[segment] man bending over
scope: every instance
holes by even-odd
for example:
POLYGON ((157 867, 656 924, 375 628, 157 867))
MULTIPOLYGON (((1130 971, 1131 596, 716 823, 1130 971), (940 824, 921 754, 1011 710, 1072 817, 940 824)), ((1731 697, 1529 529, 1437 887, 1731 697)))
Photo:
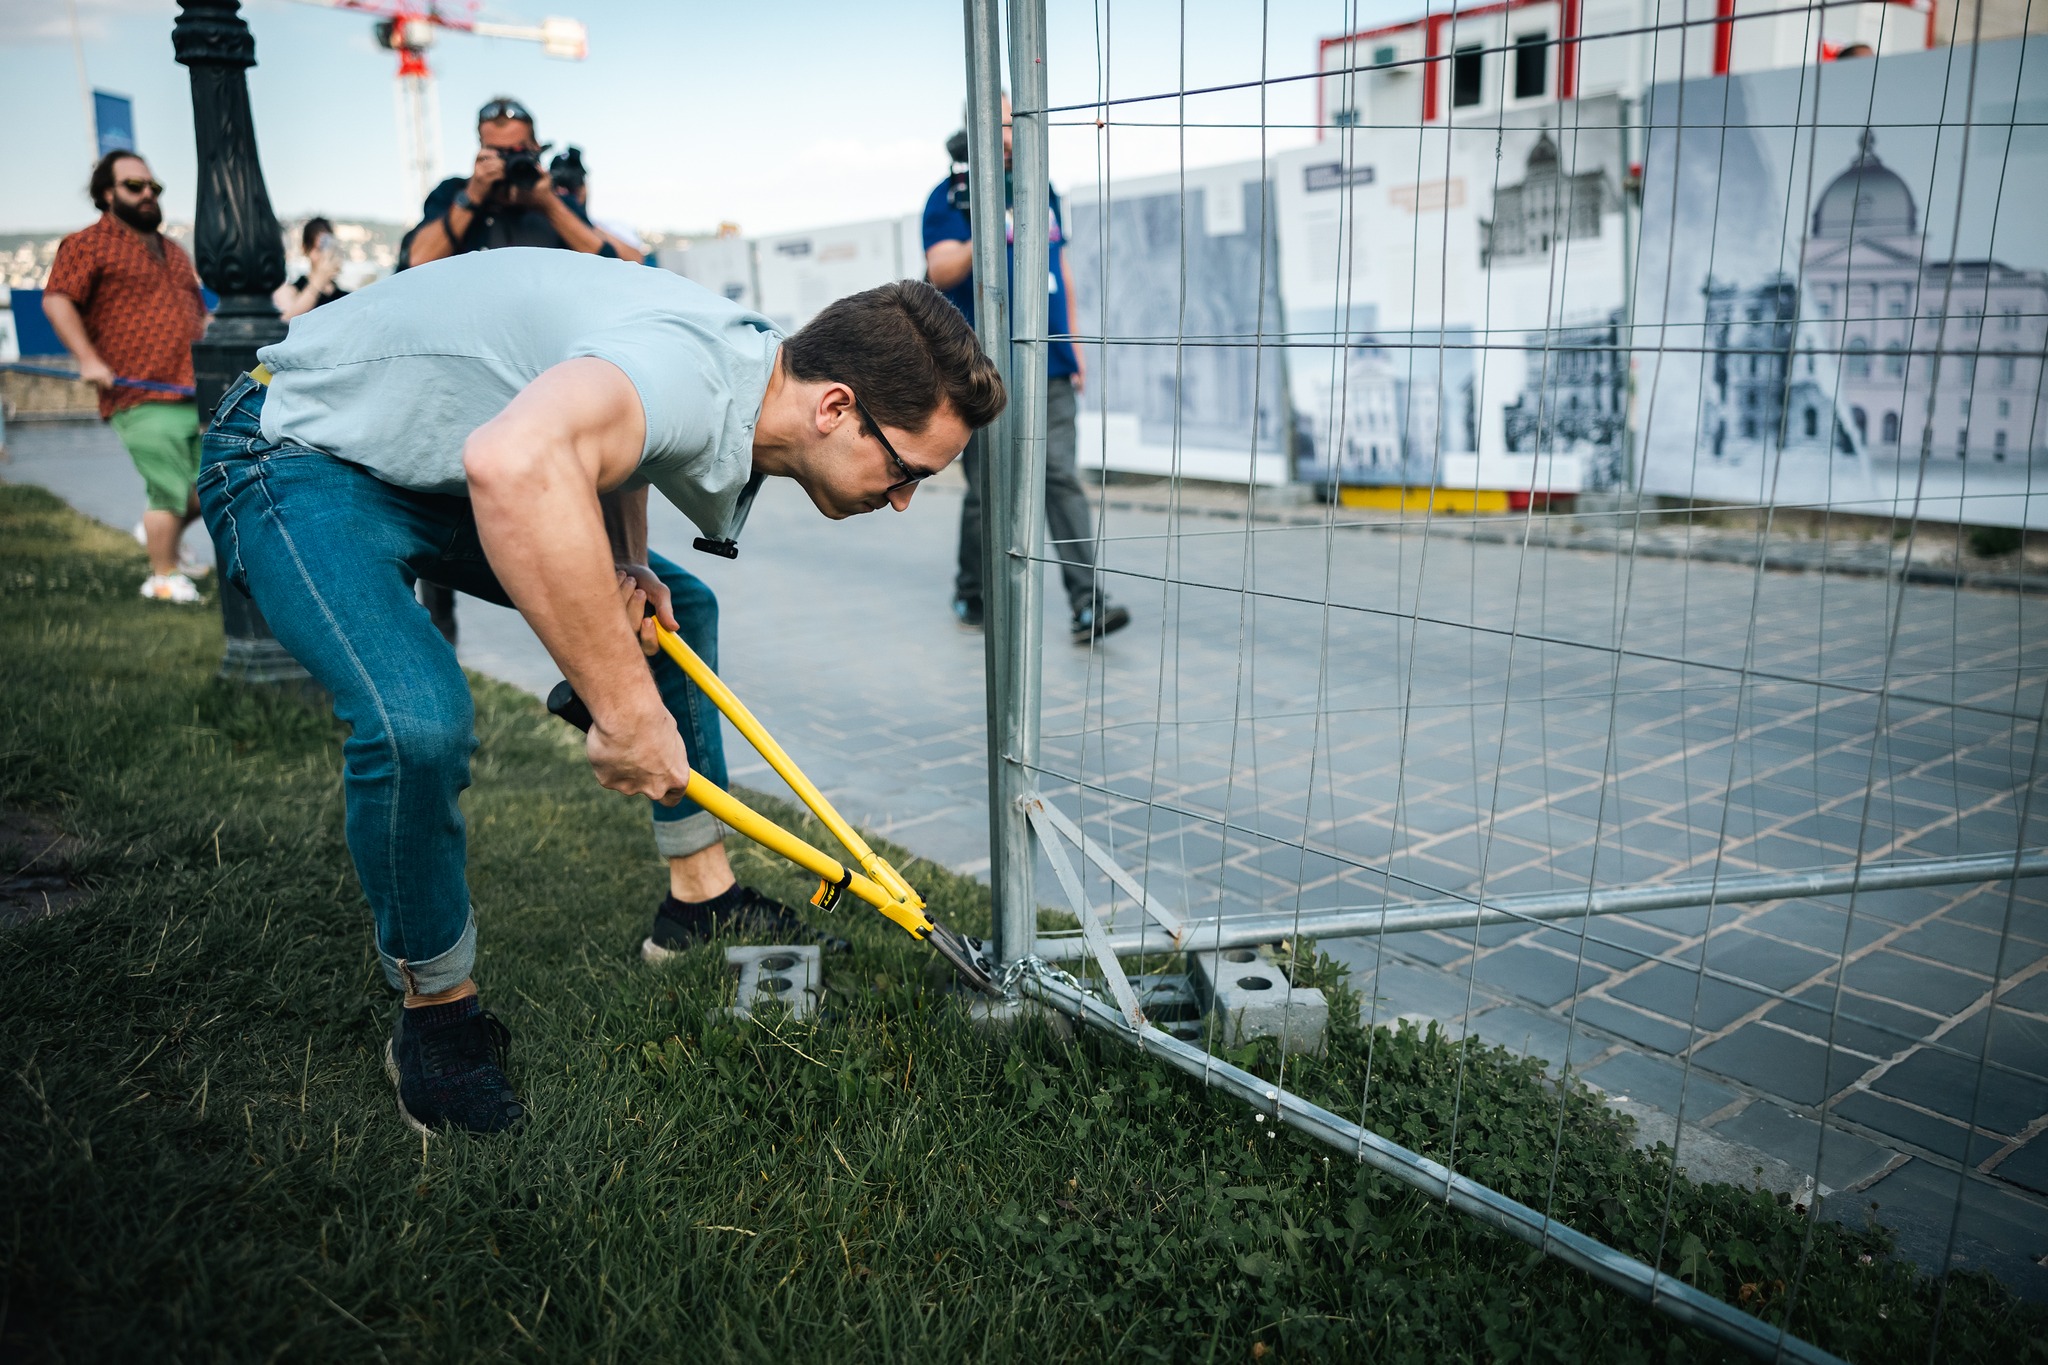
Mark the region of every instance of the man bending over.
POLYGON ((518 608, 593 714, 586 753, 601 785, 654 800, 657 846, 671 861, 671 893, 643 950, 656 957, 732 928, 797 928, 787 912, 736 886, 713 817, 680 799, 692 766, 724 783, 716 712, 655 648, 646 605, 716 667, 715 599, 701 581, 645 549, 645 488, 659 489, 717 546, 737 538, 761 476, 793 478, 828 519, 910 504, 916 483, 944 468, 1005 403, 1001 381, 959 312, 925 283, 897 282, 837 301, 786 340, 767 321, 678 276, 587 255, 526 248, 467 255, 408 272, 307 315, 224 395, 206 441, 198 495, 224 571, 251 594, 281 641, 331 694, 351 733, 343 748, 347 843, 372 910, 385 976, 404 997, 386 1057, 404 1116, 414 1127, 501 1131, 524 1116, 505 1071, 509 1031, 480 1006, 472 973, 478 931, 465 880, 465 827, 458 803, 474 746, 472 699, 454 653, 413 596, 420 578, 518 608))

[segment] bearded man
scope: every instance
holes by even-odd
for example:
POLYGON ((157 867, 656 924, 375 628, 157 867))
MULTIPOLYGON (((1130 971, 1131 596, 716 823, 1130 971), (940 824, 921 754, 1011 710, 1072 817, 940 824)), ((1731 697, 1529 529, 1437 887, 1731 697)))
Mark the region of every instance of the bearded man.
POLYGON ((81 378, 98 388, 100 417, 114 427, 145 483, 148 501, 142 528, 152 571, 140 590, 144 598, 188 605, 201 599, 191 575, 205 570, 179 561, 179 545, 184 531, 200 513, 194 490, 201 454, 191 348, 205 330, 207 316, 199 280, 188 254, 160 233, 162 185, 139 154, 117 150, 100 158, 89 181, 89 194, 102 215, 94 225, 66 237, 60 245, 44 293, 44 310, 58 336, 79 364, 81 378))

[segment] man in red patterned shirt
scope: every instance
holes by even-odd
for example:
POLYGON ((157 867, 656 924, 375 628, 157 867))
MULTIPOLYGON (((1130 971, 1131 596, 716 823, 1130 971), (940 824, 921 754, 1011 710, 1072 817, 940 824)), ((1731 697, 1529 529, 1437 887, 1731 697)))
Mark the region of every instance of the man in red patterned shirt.
POLYGON ((61 242, 44 294, 44 309, 58 336, 79 363, 81 377, 98 388, 100 416, 114 427, 145 483, 149 500, 144 527, 152 573, 141 589, 145 598, 183 603, 198 602, 199 592, 177 560, 180 537, 199 511, 193 488, 200 460, 199 428, 194 400, 165 389, 191 390, 194 380, 191 347, 205 329, 206 315, 199 281, 187 253, 159 233, 161 187, 141 156, 118 150, 105 155, 95 167, 89 189, 101 220, 61 242))

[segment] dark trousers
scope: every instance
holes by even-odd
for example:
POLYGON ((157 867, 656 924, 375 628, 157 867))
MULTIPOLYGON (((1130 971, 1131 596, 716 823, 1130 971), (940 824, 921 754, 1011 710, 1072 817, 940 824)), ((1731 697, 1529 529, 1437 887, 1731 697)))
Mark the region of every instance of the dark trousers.
MULTIPOLYGON (((1046 484, 1046 539, 1060 559, 1064 586, 1074 615, 1093 608, 1098 590, 1093 558, 1094 520, 1077 471, 1077 399, 1071 377, 1059 376, 1048 380, 1046 484)), ((960 460, 968 486, 962 508, 955 597, 980 600, 984 568, 981 499, 984 459, 982 433, 976 433, 960 460)))

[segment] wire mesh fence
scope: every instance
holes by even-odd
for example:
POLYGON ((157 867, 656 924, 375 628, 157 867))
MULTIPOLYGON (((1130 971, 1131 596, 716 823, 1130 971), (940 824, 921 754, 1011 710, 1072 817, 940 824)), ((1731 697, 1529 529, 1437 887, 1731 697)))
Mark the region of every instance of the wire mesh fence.
MULTIPOLYGON (((975 242, 983 338, 1007 351, 1015 397, 990 517, 991 810, 1000 955, 1036 968, 1035 990, 1145 1046, 1290 1121, 1757 1353, 1813 1354, 1758 1304, 1715 1302, 1681 1264, 1684 1217, 1667 1190, 1654 1254, 1639 1259, 1457 1175, 1491 1140, 1466 1110, 1435 1161, 1384 1152, 1369 1086, 1319 1109, 1288 1089, 1291 1043, 1321 1036, 1285 969, 1253 945, 1313 940, 1347 967, 1367 1025, 1418 1024, 1532 1055, 1559 1079, 1555 1186, 1573 1084, 1588 1083, 1694 1174, 1781 1189, 1817 1224, 1880 1218, 1923 1266, 1982 1268, 2039 1297, 2048 1205, 2048 816, 2041 803, 2048 640, 2027 529, 2048 524, 2048 475, 2045 47, 1982 38, 1983 13, 1870 2, 1764 6, 1533 0, 1428 11, 1375 29, 1338 5, 1314 69, 1274 57, 1259 14, 1255 75, 1191 82, 1184 14, 1176 85, 1134 89, 1118 60, 1176 35, 1118 28, 1117 6, 1018 0, 1008 10, 1016 280, 1049 282, 1002 298, 1002 242, 975 242), (1067 548, 1044 537, 1043 468, 1069 438, 1105 507, 1088 549, 1133 626, 1082 651, 1041 649, 1043 577, 1067 548), (1145 1007, 1157 978, 1123 979, 1180 953, 1218 1004, 1269 1019, 1282 1044, 1266 1080, 1215 1055, 1234 1039, 1145 1007), (1067 342, 1084 377, 1072 434, 1047 413, 1067 342), (1268 115, 1270 93, 1306 80, 1319 92, 1312 129, 1268 115), (1195 129, 1228 132, 1241 161, 1190 161, 1195 129), (1084 932, 1038 932, 1039 902, 1071 907, 1084 932), (1046 189, 1051 143, 1093 179, 1046 189), (1277 993, 1231 996, 1234 961, 1277 993), (1047 54, 1087 52, 1088 71, 1048 73, 1047 54)), ((969 0, 970 128, 979 165, 993 164, 1003 83, 997 5, 969 0)), ((977 221, 1004 211, 991 176, 975 186, 977 221)))

